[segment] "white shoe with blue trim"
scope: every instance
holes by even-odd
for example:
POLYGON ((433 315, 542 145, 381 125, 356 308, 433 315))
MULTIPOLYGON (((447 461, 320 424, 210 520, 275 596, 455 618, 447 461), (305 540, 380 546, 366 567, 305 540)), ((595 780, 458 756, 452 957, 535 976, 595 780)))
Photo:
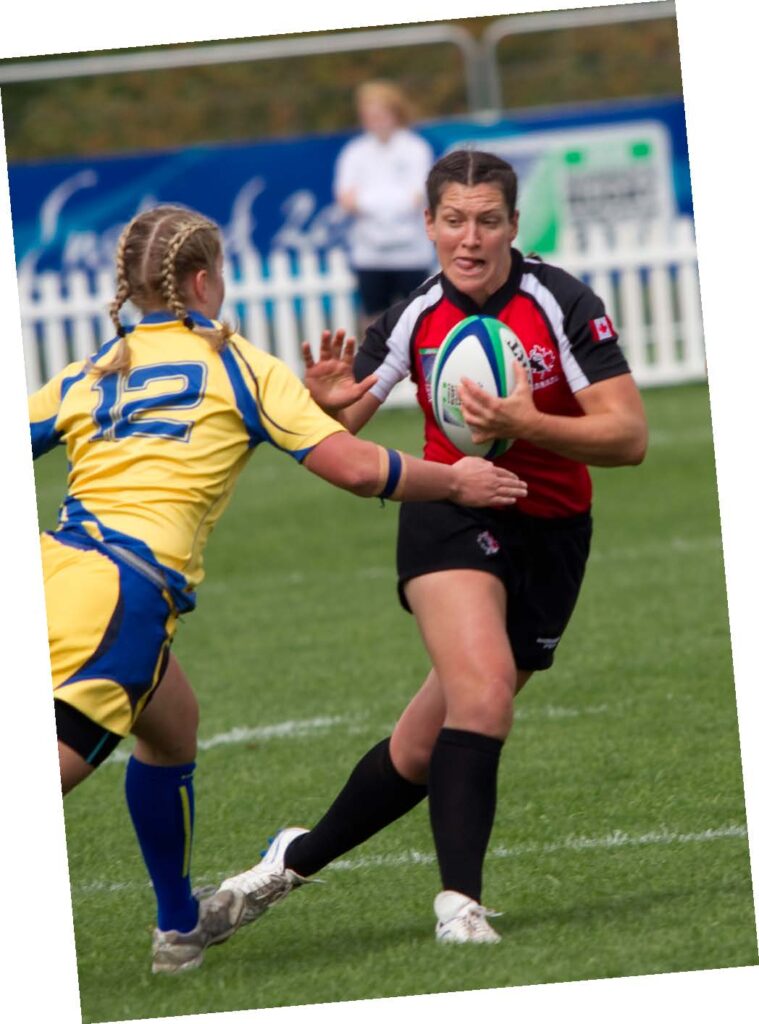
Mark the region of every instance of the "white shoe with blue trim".
POLYGON ((296 837, 306 833, 307 829, 296 827, 290 827, 281 830, 271 841, 260 862, 248 870, 224 880, 220 887, 220 891, 231 890, 242 894, 244 898, 244 909, 240 926, 253 922, 272 906, 284 899, 293 889, 317 879, 308 879, 285 867, 284 861, 287 848, 296 837))

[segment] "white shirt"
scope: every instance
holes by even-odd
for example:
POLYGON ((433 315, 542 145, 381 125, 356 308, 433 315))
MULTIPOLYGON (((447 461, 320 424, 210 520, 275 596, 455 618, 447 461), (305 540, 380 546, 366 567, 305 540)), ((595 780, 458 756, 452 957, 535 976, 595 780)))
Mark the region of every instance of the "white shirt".
POLYGON ((355 191, 359 212, 353 219, 349 236, 352 263, 356 268, 399 269, 421 269, 433 266, 435 256, 433 247, 426 235, 423 216, 425 180, 434 159, 433 152, 426 140, 406 129, 398 129, 385 143, 371 133, 364 133, 346 144, 337 158, 334 186, 335 196, 350 190, 355 191))

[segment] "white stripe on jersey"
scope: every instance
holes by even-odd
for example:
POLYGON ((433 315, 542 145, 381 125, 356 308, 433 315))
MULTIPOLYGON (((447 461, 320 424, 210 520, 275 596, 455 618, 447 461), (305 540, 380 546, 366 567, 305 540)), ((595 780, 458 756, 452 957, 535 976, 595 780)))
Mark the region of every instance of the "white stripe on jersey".
POLYGON ((383 403, 394 386, 409 375, 411 370, 411 336, 417 321, 425 310, 439 302, 443 294, 442 285, 438 281, 427 291, 410 302, 404 310, 386 341, 387 353, 381 365, 374 371, 378 377, 377 383, 368 392, 383 403))
MULTIPOLYGON (((539 281, 533 273, 525 272, 522 277, 520 287, 534 299, 544 312, 559 344, 560 357, 564 373, 568 384, 573 393, 589 386, 590 382, 580 366, 572 351, 570 342, 564 330, 563 324, 564 316, 560 305, 549 289, 539 281)), ((525 265, 530 261, 525 260, 525 265)))

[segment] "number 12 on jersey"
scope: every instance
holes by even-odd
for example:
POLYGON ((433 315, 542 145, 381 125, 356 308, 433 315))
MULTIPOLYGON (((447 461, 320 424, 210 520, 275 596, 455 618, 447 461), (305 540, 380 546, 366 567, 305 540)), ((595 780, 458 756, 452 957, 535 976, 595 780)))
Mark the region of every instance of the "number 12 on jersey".
POLYGON ((156 437, 185 442, 189 440, 194 421, 157 416, 157 413, 198 407, 205 395, 207 364, 196 362, 157 364, 135 368, 126 375, 113 373, 98 379, 92 386, 99 394, 99 402, 93 412, 93 419, 98 429, 91 439, 117 441, 131 436, 156 437))

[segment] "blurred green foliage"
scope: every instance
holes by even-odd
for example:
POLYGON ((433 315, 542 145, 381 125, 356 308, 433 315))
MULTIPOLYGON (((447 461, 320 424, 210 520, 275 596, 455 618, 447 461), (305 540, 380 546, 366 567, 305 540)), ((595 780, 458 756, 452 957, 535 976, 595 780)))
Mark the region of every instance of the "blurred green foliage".
MULTIPOLYGON (((420 120, 463 114, 468 110, 463 60, 458 49, 449 43, 303 57, 157 71, 112 74, 6 85, 1 90, 8 160, 17 161, 154 150, 209 142, 246 140, 345 130, 354 127, 353 89, 367 78, 384 77, 400 83, 412 97, 420 120)), ((566 102, 681 93, 681 83, 675 19, 658 20, 519 35, 502 41, 498 49, 503 108, 511 110, 566 102)), ((478 39, 494 18, 474 18, 453 22, 478 39)))
POLYGON ((503 41, 498 52, 503 104, 510 109, 575 101, 591 101, 641 96, 678 95, 682 93, 676 26, 674 19, 661 20, 528 34, 503 41))

